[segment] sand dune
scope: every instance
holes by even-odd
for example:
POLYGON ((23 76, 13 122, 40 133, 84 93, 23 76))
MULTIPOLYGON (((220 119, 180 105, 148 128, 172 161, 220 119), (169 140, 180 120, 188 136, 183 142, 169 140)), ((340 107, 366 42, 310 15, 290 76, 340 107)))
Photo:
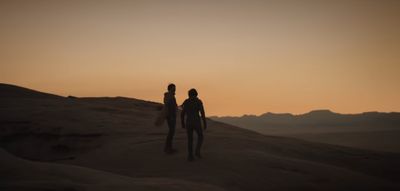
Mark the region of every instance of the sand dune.
POLYGON ((224 190, 214 186, 192 182, 168 178, 136 178, 114 174, 107 172, 97 170, 93 170, 88 168, 62 164, 37 162, 29 161, 15 157, 0 149, 1 158, 0 159, 2 167, 0 171, 2 175, 0 186, 0 190, 86 190, 169 190, 224 190))
MULTIPOLYGON (((394 153, 376 152, 339 146, 315 143, 295 139, 264 135, 222 123, 209 120, 209 128, 205 133, 204 158, 191 163, 186 161, 186 132, 178 126, 175 143, 178 153, 166 156, 162 151, 167 127, 154 127, 153 122, 161 104, 126 98, 41 98, 25 96, 0 97, 0 146, 5 150, 0 150, 1 160, 1 174, 0 185, 1 190, 158 190, 398 190, 400 177, 400 155, 394 153)), ((34 95, 39 93, 25 89, 17 89, 25 95, 34 95)), ((0 91, 15 91, 4 88, 0 84, 0 91)), ((9 92, 17 96, 18 92, 9 92)))

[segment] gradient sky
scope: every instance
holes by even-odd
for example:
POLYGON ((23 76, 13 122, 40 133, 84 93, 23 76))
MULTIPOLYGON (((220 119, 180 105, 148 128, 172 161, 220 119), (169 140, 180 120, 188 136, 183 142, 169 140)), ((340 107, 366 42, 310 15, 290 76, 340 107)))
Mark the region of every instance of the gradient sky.
POLYGON ((196 87, 209 115, 227 115, 260 114, 268 111, 277 112, 303 113, 313 109, 330 109, 337 112, 352 113, 367 111, 400 111, 400 1, 372 1, 362 0, 330 1, 235 1, 189 1, 118 1, 76 1, 72 0, 58 1, 1 1, 0 2, 0 82, 14 84, 61 95, 88 96, 124 96, 160 102, 168 82, 174 82, 177 86, 177 99, 180 104, 186 98, 187 90, 192 87, 196 87))

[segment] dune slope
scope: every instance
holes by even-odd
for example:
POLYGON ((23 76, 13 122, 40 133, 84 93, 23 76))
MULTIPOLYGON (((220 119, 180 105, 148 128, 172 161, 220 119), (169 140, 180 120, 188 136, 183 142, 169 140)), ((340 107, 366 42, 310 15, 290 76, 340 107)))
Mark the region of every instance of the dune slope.
POLYGON ((206 189, 247 190, 399 190, 400 155, 394 153, 376 152, 331 145, 314 143, 295 139, 264 135, 229 125, 209 120, 209 128, 205 133, 205 143, 203 149, 204 158, 191 162, 186 162, 186 132, 178 126, 174 144, 178 151, 175 155, 166 155, 162 153, 167 127, 154 127, 153 123, 161 104, 134 99, 118 97, 114 98, 54 98, 16 97, 0 97, 0 145, 5 151, 0 152, 2 159, 0 164, 6 177, 0 180, 3 188, 19 188, 23 190, 37 190, 37 186, 69 186, 74 189, 107 190, 138 188, 145 190, 159 189, 166 190, 175 188, 184 190, 188 188, 202 190, 206 189), (4 166, 9 166, 18 170, 9 169, 4 166), (69 176, 77 176, 71 181, 69 176), (21 188, 15 185, 26 185, 21 188), (49 176, 54 172, 57 176, 49 176))

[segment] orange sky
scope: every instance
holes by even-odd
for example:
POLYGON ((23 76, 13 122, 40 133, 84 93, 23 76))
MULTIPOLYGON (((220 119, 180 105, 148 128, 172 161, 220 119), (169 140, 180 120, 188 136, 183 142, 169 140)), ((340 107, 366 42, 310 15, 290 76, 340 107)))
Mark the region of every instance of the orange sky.
POLYGON ((205 102, 206 112, 210 115, 227 115, 260 114, 268 111, 277 112, 303 113, 313 109, 325 108, 344 113, 352 113, 366 111, 400 111, 400 1, 369 1, 365 0, 325 2, 319 1, 237 1, 233 0, 209 1, 109 1, 0 1, 0 82, 14 84, 62 95, 87 96, 125 96, 161 102, 167 83, 174 82, 177 86, 177 98, 179 103, 183 102, 190 87, 198 88, 200 98, 205 102))

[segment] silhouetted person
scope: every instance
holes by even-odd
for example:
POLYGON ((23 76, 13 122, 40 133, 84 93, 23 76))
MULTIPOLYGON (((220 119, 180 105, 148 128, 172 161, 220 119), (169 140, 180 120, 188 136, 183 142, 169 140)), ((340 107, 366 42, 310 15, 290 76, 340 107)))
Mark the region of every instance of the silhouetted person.
POLYGON ((168 90, 169 91, 164 94, 164 104, 166 111, 166 119, 168 126, 169 129, 164 150, 165 153, 170 154, 175 152, 176 151, 172 146, 173 139, 175 132, 176 123, 177 109, 177 104, 175 96, 176 86, 173 84, 169 84, 168 86, 168 90))
POLYGON ((189 94, 189 98, 185 100, 182 106, 181 118, 182 128, 186 128, 187 132, 188 140, 188 161, 194 161, 193 150, 193 130, 197 133, 198 138, 195 153, 196 157, 201 158, 201 154, 200 152, 201 146, 203 142, 203 132, 201 122, 201 118, 204 126, 204 131, 207 127, 205 113, 202 101, 197 98, 198 93, 195 89, 191 89, 188 93, 189 94), (186 117, 186 124, 185 121, 185 115, 186 117))

